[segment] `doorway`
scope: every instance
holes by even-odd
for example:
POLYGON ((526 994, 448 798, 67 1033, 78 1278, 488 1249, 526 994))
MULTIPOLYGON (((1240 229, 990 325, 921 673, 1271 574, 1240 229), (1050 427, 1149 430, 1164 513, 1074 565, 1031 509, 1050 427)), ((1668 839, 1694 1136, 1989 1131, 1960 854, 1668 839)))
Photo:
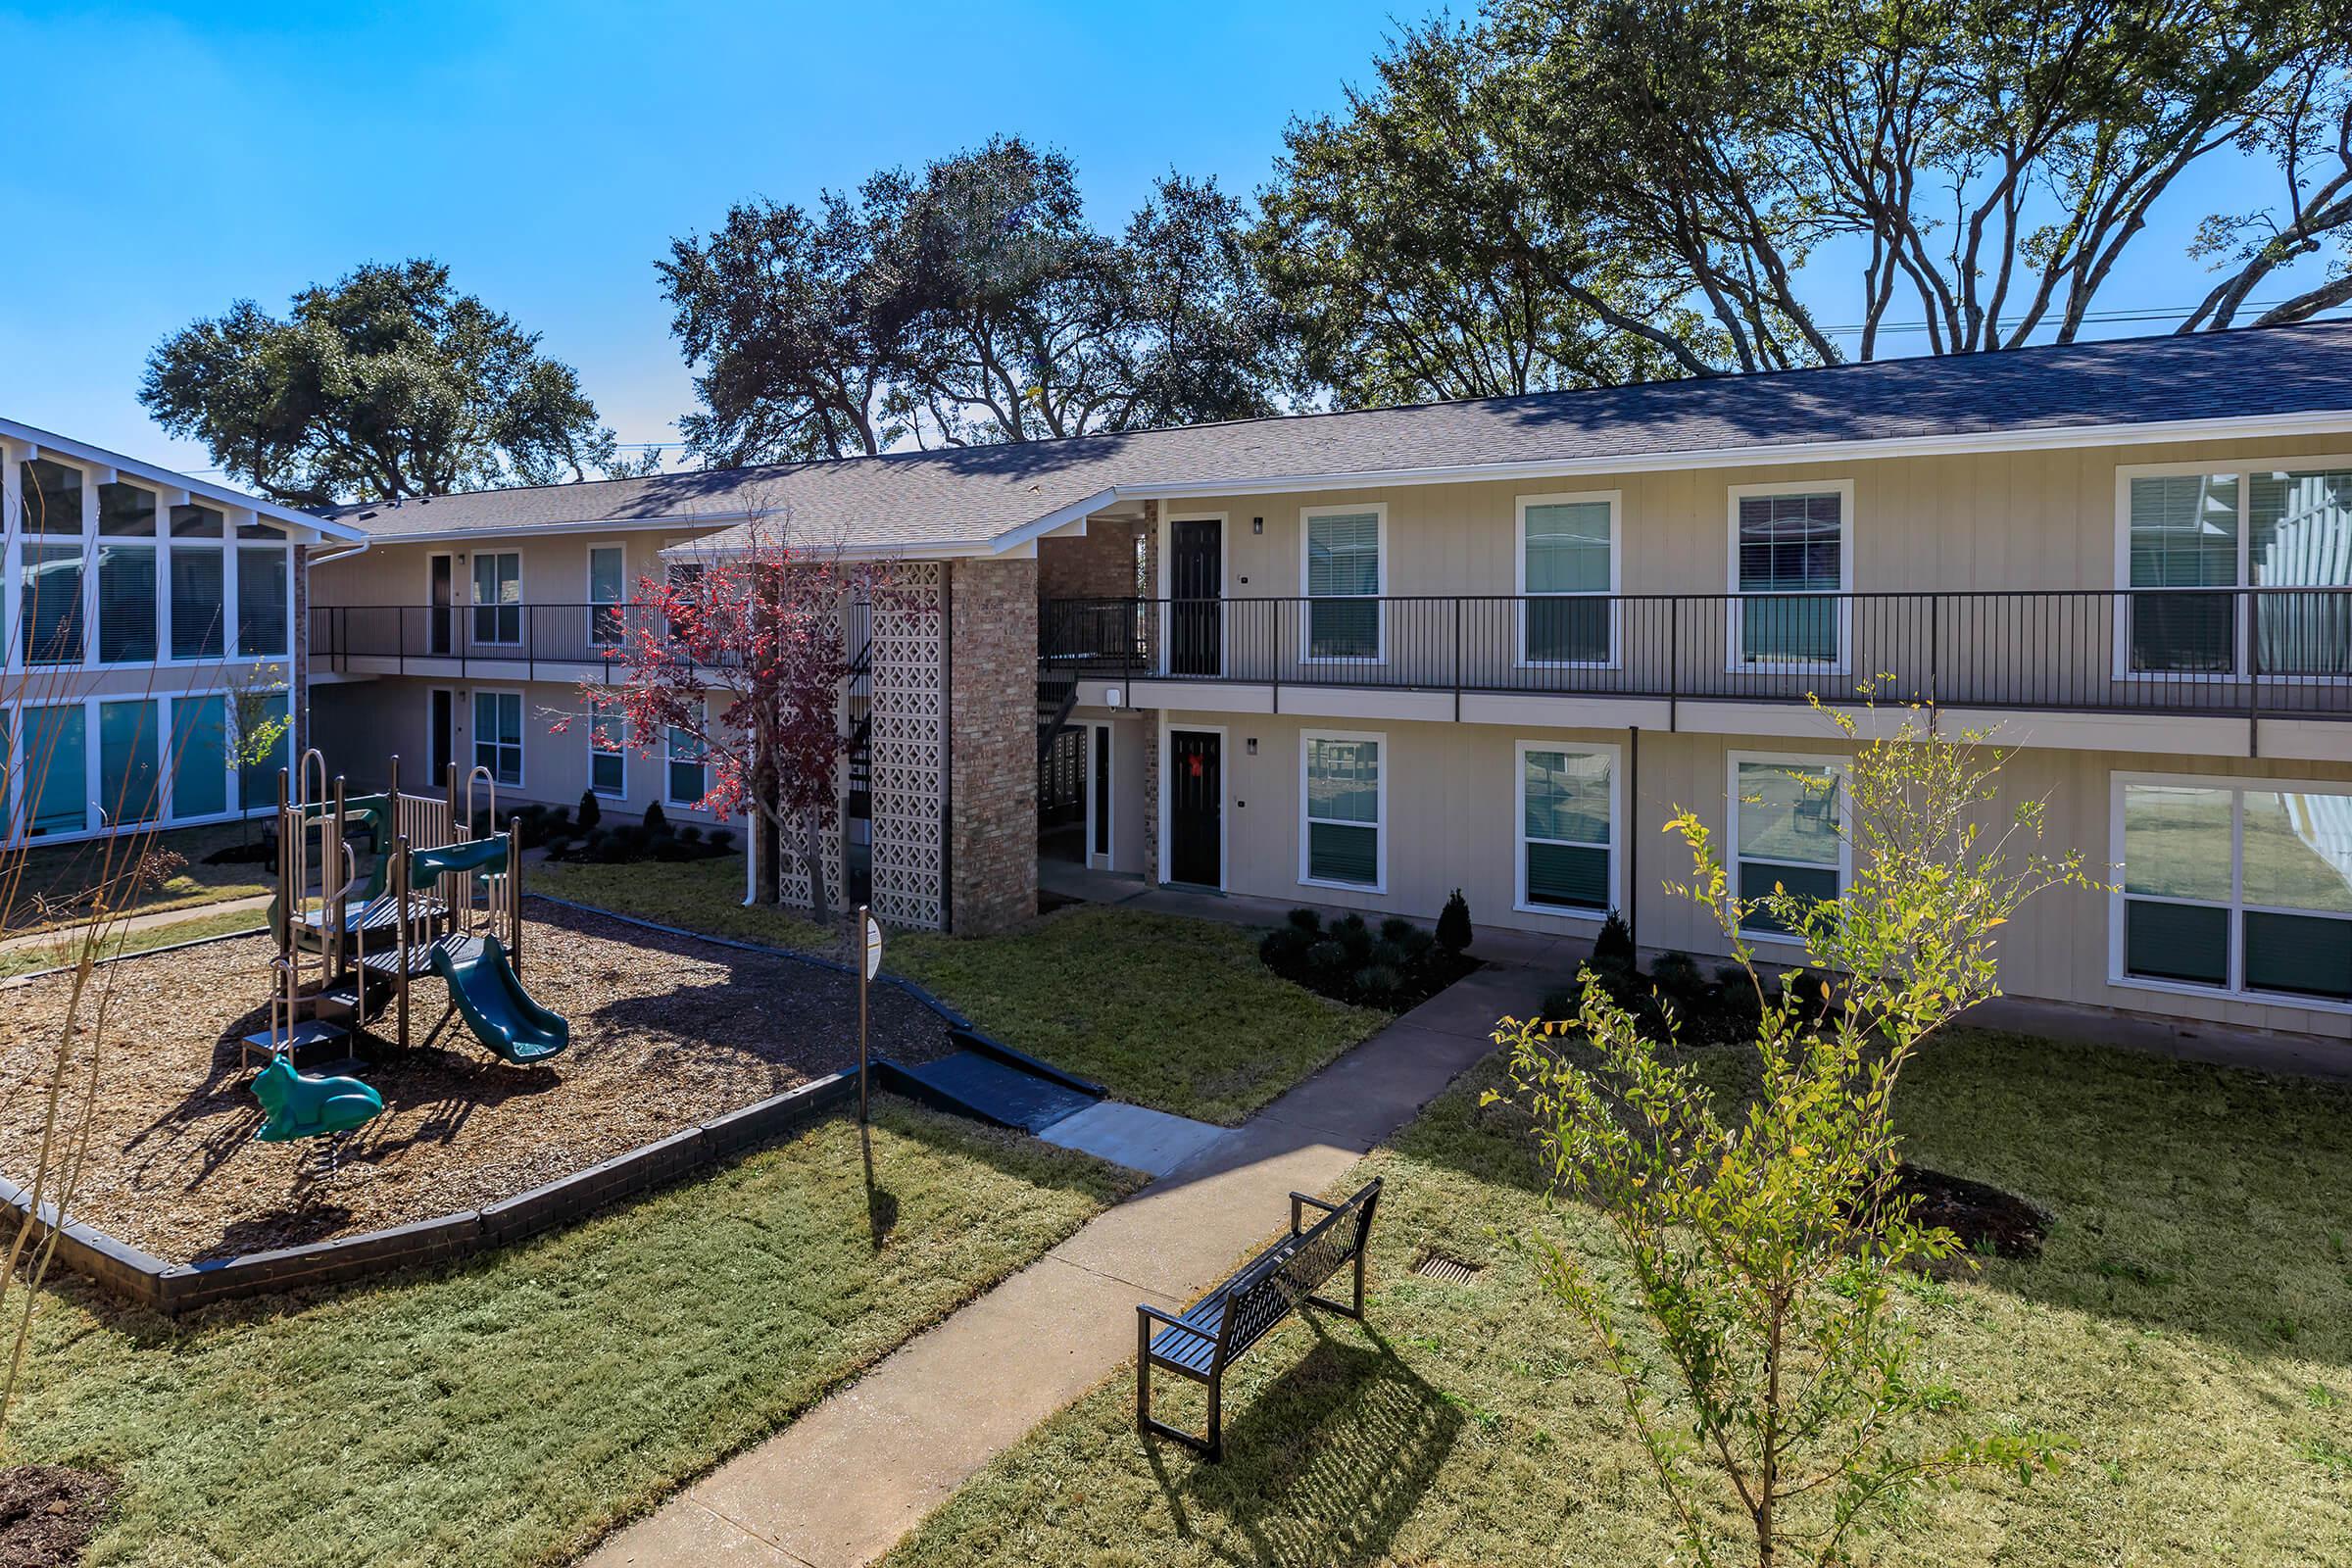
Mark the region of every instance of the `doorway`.
POLYGON ((437 657, 447 657, 453 652, 454 634, 453 591, 454 579, 454 564, 452 555, 437 553, 428 558, 427 654, 437 657))
POLYGON ((1223 609, 1222 519, 1213 517, 1176 519, 1170 522, 1169 568, 1169 674, 1215 677, 1223 672, 1223 609))
POLYGON ((1170 729, 1168 743, 1169 859, 1167 881, 1222 889, 1223 883, 1221 731, 1170 729))
POLYGON ((455 759, 454 725, 455 713, 455 692, 446 688, 432 688, 429 694, 428 736, 429 779, 436 787, 446 779, 455 759))

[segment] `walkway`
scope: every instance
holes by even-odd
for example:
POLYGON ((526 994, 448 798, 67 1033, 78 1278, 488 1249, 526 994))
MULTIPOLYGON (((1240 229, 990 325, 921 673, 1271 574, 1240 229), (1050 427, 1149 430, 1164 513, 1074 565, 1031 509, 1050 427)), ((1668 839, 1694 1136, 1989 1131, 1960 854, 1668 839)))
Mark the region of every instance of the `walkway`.
MULTIPOLYGON (((122 916, 114 920, 109 934, 110 942, 121 935, 236 912, 266 909, 272 896, 265 893, 200 905, 186 906, 154 912, 122 916)), ((73 925, 59 926, 0 940, 0 952, 16 951, 50 944, 77 953, 88 922, 73 925)))
MULTIPOLYGON (((1359 1157, 1494 1048, 1489 1033, 1501 1013, 1530 1011, 1571 956, 1536 938, 1491 955, 1483 932, 1477 950, 1491 964, 1396 1021, 1235 1129, 1221 1129, 1133 1199, 1100 1215, 1045 1257, 912 1341, 772 1439, 729 1461, 593 1551, 586 1568, 707 1562, 750 1568, 855 1568, 878 1558, 979 1467, 1133 1357, 1138 1300, 1174 1310, 1217 1281, 1243 1255, 1287 1222, 1290 1191, 1319 1192, 1341 1180, 1359 1157)), ((1139 1158, 1163 1154, 1203 1125, 1170 1117, 1118 1127, 1117 1137, 1139 1137, 1139 1158)))

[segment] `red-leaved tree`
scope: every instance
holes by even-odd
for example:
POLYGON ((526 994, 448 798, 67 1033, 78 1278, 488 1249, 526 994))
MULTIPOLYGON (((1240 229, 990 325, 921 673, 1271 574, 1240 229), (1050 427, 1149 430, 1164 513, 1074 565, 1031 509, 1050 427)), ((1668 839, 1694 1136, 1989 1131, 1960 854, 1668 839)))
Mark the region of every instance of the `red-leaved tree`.
POLYGON ((839 706, 858 651, 847 646, 853 607, 893 593, 886 563, 849 560, 839 548, 797 543, 782 520, 759 517, 697 562, 673 567, 666 580, 641 579, 631 613, 606 656, 615 669, 612 683, 584 682, 579 695, 590 708, 619 709, 627 749, 650 758, 673 729, 703 752, 710 787, 699 806, 723 819, 739 813, 752 822, 755 898, 775 903, 790 847, 796 846, 809 879, 812 914, 830 918, 823 840, 839 811, 838 769, 851 741, 839 706))

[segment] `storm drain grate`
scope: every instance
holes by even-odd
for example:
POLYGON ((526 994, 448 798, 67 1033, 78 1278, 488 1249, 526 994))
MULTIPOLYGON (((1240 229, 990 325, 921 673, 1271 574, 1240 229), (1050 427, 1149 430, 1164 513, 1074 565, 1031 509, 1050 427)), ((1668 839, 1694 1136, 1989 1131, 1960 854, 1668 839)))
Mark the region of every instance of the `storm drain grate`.
POLYGON ((1482 1266, 1443 1253, 1432 1252, 1424 1255, 1413 1267, 1414 1274, 1452 1283, 1469 1283, 1482 1271, 1482 1266))

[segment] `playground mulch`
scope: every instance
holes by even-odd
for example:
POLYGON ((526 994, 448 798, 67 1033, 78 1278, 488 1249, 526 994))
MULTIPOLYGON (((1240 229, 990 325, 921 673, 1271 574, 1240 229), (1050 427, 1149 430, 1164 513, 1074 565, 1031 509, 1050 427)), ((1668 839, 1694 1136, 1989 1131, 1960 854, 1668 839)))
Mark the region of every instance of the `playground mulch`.
MULTIPOLYGON (((385 1113, 344 1141, 332 1166, 322 1140, 269 1146, 252 1141, 261 1116, 239 1066, 238 1037, 265 1026, 271 944, 263 936, 125 958, 99 971, 109 988, 88 1166, 72 1204, 73 1216, 171 1262, 195 1261, 354 1234, 489 1204, 856 1062, 855 977, 788 958, 643 930, 599 914, 531 901, 526 907, 521 980, 534 997, 571 1019, 571 1049, 536 1068, 512 1068, 488 1054, 455 1017, 441 1021, 446 988, 428 976, 412 991, 412 1050, 396 1050, 390 1009, 374 1025, 386 1039, 357 1072, 383 1095, 385 1113)), ((0 1001, 0 1175, 28 1180, 42 1133, 49 1055, 66 1008, 70 977, 56 976, 7 991, 0 1001)), ((906 1061, 932 1059, 950 1049, 939 1016, 892 986, 872 992, 872 1050, 906 1061)), ((75 1047, 86 1075, 89 1031, 75 1047)))

